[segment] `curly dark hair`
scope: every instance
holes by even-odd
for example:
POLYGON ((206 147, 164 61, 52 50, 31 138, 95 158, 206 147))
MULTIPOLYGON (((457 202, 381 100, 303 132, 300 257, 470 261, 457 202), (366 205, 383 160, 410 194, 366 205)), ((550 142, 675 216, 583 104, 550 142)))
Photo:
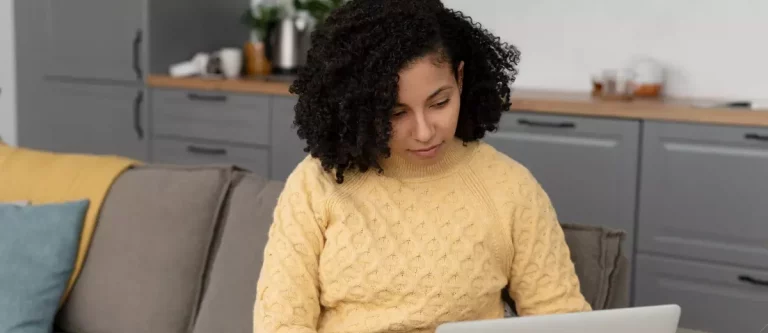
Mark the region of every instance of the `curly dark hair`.
POLYGON ((337 183, 343 183, 345 171, 356 168, 363 173, 372 167, 382 171, 377 159, 390 155, 389 141, 392 130, 390 118, 398 99, 398 73, 407 65, 428 54, 440 54, 443 61, 449 61, 455 74, 460 63, 464 62, 463 88, 456 136, 466 143, 484 138, 486 131, 496 131, 502 112, 510 108, 511 83, 515 80, 520 53, 515 46, 505 43, 461 12, 448 9, 438 0, 352 0, 334 11, 312 35, 312 44, 307 56, 307 63, 291 86, 289 92, 298 95, 294 124, 300 138, 307 142, 305 151, 321 161, 323 168, 329 172, 335 168, 337 183))

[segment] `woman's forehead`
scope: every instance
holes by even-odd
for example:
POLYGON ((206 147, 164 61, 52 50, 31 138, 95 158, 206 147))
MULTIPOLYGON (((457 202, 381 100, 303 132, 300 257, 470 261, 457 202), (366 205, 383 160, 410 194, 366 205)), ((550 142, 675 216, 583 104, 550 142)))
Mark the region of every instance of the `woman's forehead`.
POLYGON ((455 83, 455 79, 450 64, 446 62, 436 62, 431 59, 424 57, 414 62, 410 65, 402 70, 399 75, 398 98, 400 103, 406 104, 414 102, 421 102, 428 99, 438 93, 453 87, 455 83))

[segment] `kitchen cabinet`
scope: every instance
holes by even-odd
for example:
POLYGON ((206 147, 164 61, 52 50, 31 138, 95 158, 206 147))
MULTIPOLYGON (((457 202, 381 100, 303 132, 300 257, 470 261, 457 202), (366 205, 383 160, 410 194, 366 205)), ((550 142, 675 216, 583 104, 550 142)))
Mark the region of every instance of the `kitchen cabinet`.
POLYGON ((46 98, 40 106, 45 112, 38 112, 25 115, 25 122, 20 123, 21 142, 27 147, 59 152, 116 155, 142 160, 147 160, 146 123, 143 88, 107 86, 91 84, 56 82, 47 82, 39 92, 46 98))
POLYGON ((765 192, 768 187, 768 128, 760 128, 648 121, 644 125, 638 225, 638 252, 635 285, 636 305, 674 303, 682 305, 681 326, 714 333, 760 331, 767 324, 768 298, 768 208, 765 204, 765 192))
POLYGON ((624 249, 627 256, 632 259, 633 247, 635 206, 640 125, 638 121, 536 114, 521 112, 510 112, 503 115, 498 132, 488 134, 485 141, 529 169, 551 198, 561 222, 605 226, 621 229, 627 232, 624 249))
POLYGON ((269 176, 270 156, 270 106, 272 97, 268 95, 244 94, 188 89, 153 89, 150 91, 152 110, 152 142, 151 149, 152 161, 158 163, 191 165, 198 164, 231 164, 265 176, 269 176))
POLYGON ((768 184, 768 128, 757 128, 652 122, 647 122, 645 126, 638 229, 638 245, 639 251, 742 266, 768 269, 768 207, 765 203, 768 184))
POLYGON ((307 155, 303 151, 303 143, 292 126, 296 101, 294 97, 176 89, 151 89, 152 118, 152 161, 159 163, 182 164, 233 164, 276 180, 285 180, 295 167, 307 155))
POLYGON ((768 285, 756 283, 757 279, 768 282, 768 270, 761 270, 709 263, 669 258, 643 254, 637 254, 636 306, 677 303, 682 308, 680 327, 714 333, 759 332, 768 324, 768 285))
POLYGON ((126 81, 136 81, 141 79, 144 38, 143 26, 145 1, 138 0, 25 0, 24 1, 44 1, 43 12, 25 18, 45 27, 42 40, 45 44, 43 49, 39 50, 43 59, 44 75, 48 77, 60 77, 93 80, 126 81), (39 17, 43 18, 44 22, 39 22, 39 17))
POLYGON ((14 8, 17 48, 16 62, 18 93, 18 142, 20 146, 64 152, 118 155, 146 161, 148 154, 146 107, 143 82, 138 75, 141 71, 143 48, 143 37, 142 33, 144 4, 141 0, 122 1, 114 0, 70 0, 66 1, 44 0, 16 1, 14 8))
POLYGON ((283 181, 287 179, 290 174, 301 161, 306 157, 308 153, 304 152, 305 142, 299 138, 295 128, 293 128, 293 123, 295 114, 294 107, 297 101, 295 97, 277 97, 273 97, 272 110, 272 133, 271 178, 283 181))

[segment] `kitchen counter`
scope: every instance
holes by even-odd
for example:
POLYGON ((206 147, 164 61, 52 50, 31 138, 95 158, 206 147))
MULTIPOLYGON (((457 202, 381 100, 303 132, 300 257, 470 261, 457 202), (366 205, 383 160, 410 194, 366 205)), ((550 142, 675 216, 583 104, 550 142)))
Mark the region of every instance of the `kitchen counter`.
POLYGON ((204 78, 200 77, 178 78, 162 75, 149 75, 147 79, 147 86, 155 88, 190 89, 197 90, 216 91, 241 93, 269 94, 273 95, 290 96, 289 87, 291 81, 283 77, 276 77, 268 76, 263 78, 245 79, 230 80, 218 78, 204 78))
POLYGON ((706 107, 700 107, 694 105, 710 105, 720 101, 696 99, 668 98, 656 100, 612 101, 594 98, 588 93, 580 93, 541 91, 520 90, 512 93, 512 111, 526 111, 553 114, 605 117, 629 119, 654 120, 726 125, 761 126, 768 126, 768 110, 753 110, 744 108, 706 107))
MULTIPOLYGON (((708 100, 677 99, 621 101, 610 101, 593 98, 589 93, 580 93, 525 90, 517 89, 513 93, 511 110, 555 114, 633 119, 672 121, 726 125, 759 126, 768 126, 768 110, 755 110, 735 108, 709 108, 693 106, 712 103, 708 100)), ((268 94, 286 96, 293 95, 288 91, 291 78, 270 76, 263 78, 251 79, 228 80, 213 78, 175 78, 163 75, 150 75, 147 79, 147 83, 150 87, 163 88, 188 89, 242 93, 268 94)))

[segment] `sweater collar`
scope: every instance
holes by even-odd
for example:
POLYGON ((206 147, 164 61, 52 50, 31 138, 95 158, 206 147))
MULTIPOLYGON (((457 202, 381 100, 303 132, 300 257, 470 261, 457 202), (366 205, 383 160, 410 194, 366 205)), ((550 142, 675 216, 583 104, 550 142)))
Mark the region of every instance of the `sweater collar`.
POLYGON ((449 172, 467 161, 478 147, 478 142, 473 142, 463 143, 462 139, 454 138, 444 143, 441 154, 436 161, 427 164, 414 161, 394 155, 380 160, 380 165, 384 169, 383 174, 385 176, 402 179, 425 178, 440 175, 449 172))

